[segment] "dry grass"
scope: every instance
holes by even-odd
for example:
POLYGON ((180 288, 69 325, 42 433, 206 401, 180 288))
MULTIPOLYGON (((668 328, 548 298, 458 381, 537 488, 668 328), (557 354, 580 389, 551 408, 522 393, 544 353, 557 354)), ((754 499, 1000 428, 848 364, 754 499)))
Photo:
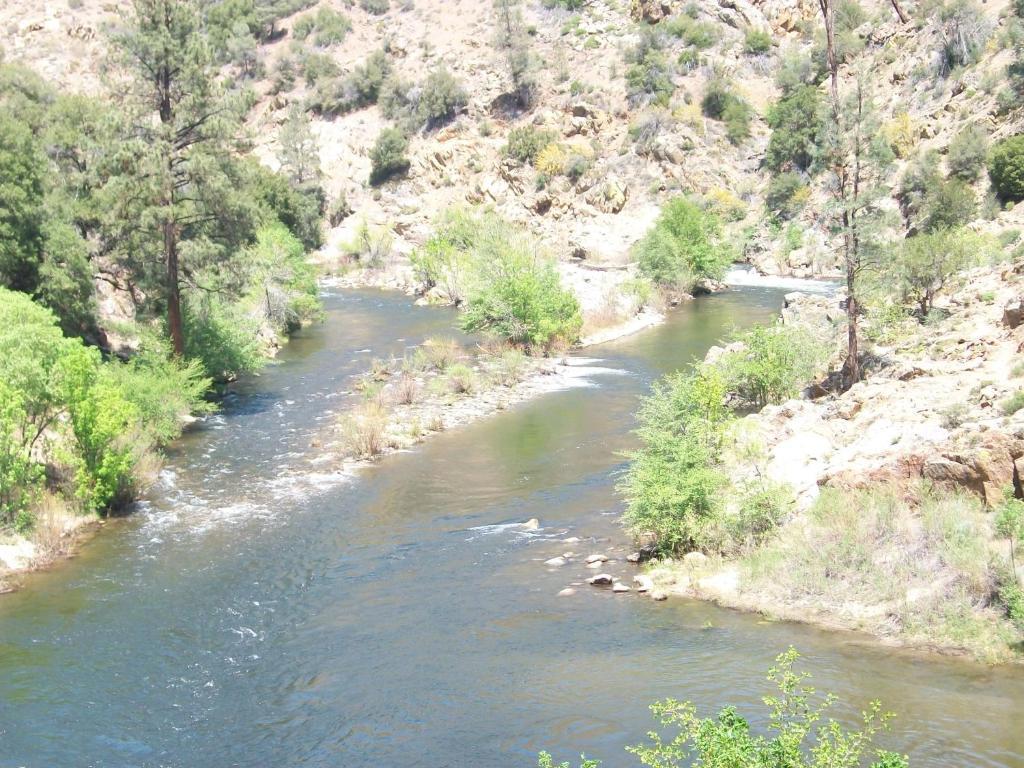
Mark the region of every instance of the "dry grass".
POLYGON ((527 357, 520 349, 510 348, 503 351, 494 361, 489 373, 495 383, 502 386, 509 387, 514 386, 522 381, 526 370, 527 357))
POLYGON ((419 397, 420 391, 420 385, 416 378, 408 373, 403 373, 394 383, 392 390, 392 397, 395 404, 402 405, 410 405, 416 402, 419 397))
POLYGON ((830 616, 849 626, 927 646, 963 649, 989 661, 1008 657, 1011 645, 1020 640, 1007 619, 993 605, 998 567, 990 552, 991 522, 980 501, 967 494, 944 494, 924 486, 902 489, 887 486, 865 491, 824 490, 807 517, 781 528, 776 538, 741 561, 745 575, 742 591, 766 603, 805 608, 810 612, 830 616))
POLYGON ((621 305, 618 288, 609 288, 603 295, 600 304, 585 313, 582 335, 586 336, 602 330, 620 325, 627 319, 626 313, 621 305))
POLYGON ((431 367, 438 371, 444 372, 451 366, 465 357, 464 352, 455 340, 447 337, 433 337, 424 341, 423 349, 431 367))
POLYGON ((349 454, 355 458, 366 459, 374 458, 382 454, 389 445, 387 437, 388 418, 385 410, 378 402, 368 402, 359 406, 343 420, 341 427, 343 440, 349 454))
POLYGON ((459 395, 470 394, 476 389, 478 384, 476 373, 470 368, 463 364, 456 364, 448 367, 446 381, 448 390, 453 394, 459 395))
POLYGON ((43 567, 69 554, 73 538, 70 534, 74 522, 75 514, 59 496, 47 492, 42 495, 33 508, 34 522, 30 538, 36 548, 35 567, 43 567))

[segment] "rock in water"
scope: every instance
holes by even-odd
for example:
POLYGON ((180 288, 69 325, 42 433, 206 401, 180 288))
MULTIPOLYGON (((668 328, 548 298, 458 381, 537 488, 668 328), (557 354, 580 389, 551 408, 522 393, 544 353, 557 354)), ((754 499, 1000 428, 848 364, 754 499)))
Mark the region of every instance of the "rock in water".
POLYGON ((587 579, 588 583, 594 586, 605 586, 610 585, 614 582, 610 574, 599 574, 587 579))
POLYGON ((568 587, 561 590, 558 594, 558 596, 563 597, 571 596, 576 594, 576 590, 571 587, 568 587))
POLYGON ((616 593, 621 593, 630 592, 631 588, 628 586, 619 582, 615 582, 612 587, 612 591, 616 593))
POLYGON ((636 586, 638 592, 649 592, 653 590, 653 581, 649 576, 642 574, 638 574, 633 577, 633 581, 636 586))
POLYGON ((558 556, 545 561, 546 566, 556 567, 563 566, 567 564, 567 560, 562 556, 558 556))
POLYGON ((527 521, 521 525, 522 528, 529 531, 538 530, 540 526, 539 520, 536 518, 532 518, 527 521))
POLYGON ((587 557, 585 561, 587 564, 598 563, 606 562, 608 559, 606 555, 600 554, 592 554, 587 557))
POLYGON ((663 590, 654 590, 651 594, 651 598, 656 601, 664 601, 668 599, 668 594, 663 590))

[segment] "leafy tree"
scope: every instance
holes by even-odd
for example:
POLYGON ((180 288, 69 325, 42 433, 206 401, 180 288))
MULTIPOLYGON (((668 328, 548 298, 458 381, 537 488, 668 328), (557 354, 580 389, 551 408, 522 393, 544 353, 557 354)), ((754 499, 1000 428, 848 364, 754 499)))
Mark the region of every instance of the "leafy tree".
POLYGON ((46 160, 27 125, 0 113, 0 285, 20 291, 33 292, 38 285, 40 264, 43 245, 44 201, 43 179, 46 172, 46 160))
POLYGON ((383 183, 394 176, 406 173, 411 165, 406 155, 408 147, 408 142, 402 132, 395 128, 385 128, 380 132, 370 153, 371 164, 370 183, 375 186, 383 183))
POLYGON ((893 279, 904 299, 913 302, 917 307, 919 318, 924 321, 932 307, 936 297, 957 273, 982 260, 982 255, 988 248, 988 242, 984 236, 962 229, 945 229, 934 232, 916 235, 907 239, 896 251, 892 264, 886 269, 887 279, 893 279))
POLYGON ((463 86, 444 66, 440 66, 428 75, 422 86, 417 110, 420 120, 426 123, 429 128, 434 128, 452 119, 459 111, 463 110, 468 102, 468 96, 463 86))
POLYGON ((977 215, 977 200, 974 190, 965 182, 957 178, 952 178, 938 183, 925 194, 922 228, 926 232, 960 227, 972 221, 977 215))
POLYGON ((879 235, 885 216, 880 202, 886 195, 886 187, 893 159, 891 149, 880 135, 877 115, 866 86, 866 74, 859 72, 848 94, 841 101, 839 91, 839 62, 835 40, 835 0, 819 0, 826 31, 826 58, 830 79, 830 112, 824 150, 825 163, 833 178, 829 187, 832 199, 830 215, 834 233, 840 238, 846 282, 847 354, 842 370, 843 384, 847 388, 860 380, 859 322, 860 310, 858 287, 861 276, 876 266, 880 250, 879 235))
POLYGON ((790 219, 797 215, 806 203, 809 197, 810 189, 801 175, 793 171, 785 171, 771 178, 765 196, 765 204, 767 209, 772 215, 784 220, 790 219))
POLYGON ((976 181, 984 167, 988 151, 988 133, 979 125, 969 125, 956 134, 948 147, 947 164, 951 175, 966 182, 976 181))
POLYGON ((663 35, 657 29, 642 29, 639 41, 631 48, 626 51, 625 59, 628 65, 625 75, 627 87, 627 97, 631 106, 635 107, 653 103, 662 107, 666 106, 675 90, 674 69, 665 51, 666 43, 663 35))
POLYGON ((717 217, 684 197, 677 197, 665 204, 655 224, 634 248, 640 273, 657 284, 671 291, 690 292, 703 278, 717 279, 722 275, 730 260, 728 251, 720 240, 720 225, 717 217))
POLYGON ((822 345, 804 330, 779 324, 768 326, 757 326, 748 331, 734 335, 732 340, 743 345, 736 351, 727 353, 719 363, 724 372, 729 391, 759 408, 771 403, 779 403, 798 395, 822 366, 827 357, 822 345))
POLYGON ((529 123, 512 129, 509 133, 507 143, 504 149, 505 155, 514 159, 521 163, 533 163, 541 151, 557 138, 553 132, 541 130, 529 123))
POLYGON ((493 0, 497 31, 496 46, 505 58, 512 88, 511 95, 520 108, 527 109, 533 102, 536 85, 531 74, 533 62, 529 47, 528 38, 519 5, 519 0, 493 0))
POLYGON ((817 158, 824 130, 825 108, 819 89, 811 85, 800 84, 784 92, 781 98, 768 112, 767 121, 772 130, 765 156, 765 165, 776 173, 792 169, 808 172, 817 158))
POLYGON ((719 466, 726 427, 733 417, 725 404, 727 384, 721 369, 701 364, 691 374, 675 373, 656 383, 651 394, 643 403, 638 414, 640 449, 630 455, 630 463, 624 478, 618 487, 628 504, 623 519, 632 534, 654 533, 659 552, 671 554, 706 548, 710 542, 708 529, 714 526, 721 503, 720 494, 728 480, 719 466))
POLYGON ((182 355, 186 349, 182 307, 183 284, 222 290, 221 280, 235 252, 253 235, 257 211, 239 192, 244 183, 231 146, 238 130, 238 109, 218 87, 194 0, 136 0, 125 26, 112 39, 121 72, 129 84, 125 106, 127 132, 116 160, 116 171, 106 188, 121 259, 152 293, 155 307, 162 307, 175 354, 182 355))

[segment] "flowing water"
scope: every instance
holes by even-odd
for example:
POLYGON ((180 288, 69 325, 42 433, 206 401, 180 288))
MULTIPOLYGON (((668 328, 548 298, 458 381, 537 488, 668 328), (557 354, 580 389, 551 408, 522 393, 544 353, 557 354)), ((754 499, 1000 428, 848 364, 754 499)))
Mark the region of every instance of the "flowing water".
POLYGON ((327 323, 302 333, 263 375, 240 386, 223 409, 176 445, 160 483, 136 516, 107 525, 77 558, 48 573, 33 575, 20 592, 0 598, 0 766, 345 767, 531 766, 541 748, 567 759, 585 751, 612 767, 630 765, 622 746, 636 742, 650 725, 646 704, 659 697, 691 698, 707 713, 728 703, 757 708, 772 657, 793 643, 819 685, 860 706, 875 695, 901 714, 886 745, 910 753, 915 766, 1024 766, 1024 674, 881 649, 851 635, 825 633, 677 599, 664 603, 585 588, 569 599, 555 596, 568 582, 592 573, 575 565, 549 570, 542 562, 568 548, 587 551, 625 545, 615 521, 621 509, 614 489, 639 396, 658 375, 688 363, 733 326, 766 319, 779 309, 781 290, 748 287, 687 304, 659 328, 587 351, 604 362, 585 387, 550 394, 433 439, 346 480, 318 463, 312 441, 345 404, 350 378, 376 357, 399 353, 432 333, 451 332, 453 317, 448 311, 410 307, 404 297, 357 291, 327 297, 327 323), (510 525, 533 517, 542 521, 537 532, 510 525), (570 535, 589 540, 569 548, 560 541, 570 535))

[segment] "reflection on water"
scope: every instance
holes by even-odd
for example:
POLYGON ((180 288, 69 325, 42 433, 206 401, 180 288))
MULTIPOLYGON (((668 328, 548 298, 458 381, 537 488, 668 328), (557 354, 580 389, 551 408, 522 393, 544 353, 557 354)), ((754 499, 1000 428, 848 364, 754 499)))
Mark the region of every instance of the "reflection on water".
POLYGON ((567 759, 586 750, 613 767, 630 764, 621 749, 649 728, 647 702, 664 695, 691 698, 709 712, 727 703, 755 705, 764 692, 763 675, 774 655, 792 643, 802 649, 818 683, 858 705, 877 695, 902 715, 888 745, 911 753, 915 766, 1022 766, 1024 737, 1014 714, 1024 699, 1024 678, 1017 670, 997 670, 885 651, 850 636, 773 623, 684 600, 665 603, 583 590, 571 599, 555 597, 560 588, 586 574, 576 566, 547 570, 542 561, 566 549, 621 550, 615 482, 629 448, 636 401, 655 377, 689 363, 731 327, 770 317, 782 298, 779 290, 744 289, 686 305, 660 328, 586 352, 615 373, 594 377, 592 387, 554 393, 433 439, 412 452, 396 455, 353 478, 331 475, 318 465, 310 440, 344 407, 351 376, 377 356, 388 356, 452 326, 451 313, 406 306, 406 298, 358 291, 328 298, 328 322, 297 339, 265 374, 245 384, 224 410, 182 441, 141 515, 113 523, 72 563, 31 579, 23 591, 0 600, 0 766, 529 766, 543 747, 567 759), (536 532, 512 524, 533 517, 542 521, 536 532), (570 535, 586 539, 570 548, 561 541, 570 535))

